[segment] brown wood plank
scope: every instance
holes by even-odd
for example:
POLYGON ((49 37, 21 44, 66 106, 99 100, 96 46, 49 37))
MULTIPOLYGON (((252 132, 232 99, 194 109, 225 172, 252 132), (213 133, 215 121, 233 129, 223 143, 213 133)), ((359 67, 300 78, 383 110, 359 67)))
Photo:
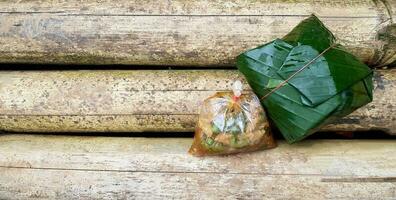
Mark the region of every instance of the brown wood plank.
POLYGON ((370 0, 359 1, 351 0, 346 1, 320 0, 310 1, 306 0, 290 1, 271 0, 265 1, 245 1, 241 0, 227 1, 222 0, 212 1, 195 0, 191 1, 132 1, 120 0, 116 2, 108 1, 99 2, 91 0, 80 2, 76 0, 70 1, 49 1, 45 0, 25 1, 14 1, 9 0, 0 2, 0 62, 11 63, 96 64, 117 64, 195 66, 234 66, 234 57, 246 50, 283 36, 302 20, 312 13, 316 13, 339 39, 340 43, 364 61, 373 65, 383 65, 392 63, 396 58, 395 53, 394 26, 391 22, 395 15, 395 1, 388 1, 388 10, 380 0, 377 4, 370 0))
MULTIPOLYGON (((0 72, 0 128, 5 131, 32 132, 99 132, 107 131, 118 132, 162 131, 175 132, 193 131, 200 102, 217 91, 229 91, 234 80, 245 80, 236 70, 160 70, 156 71, 140 70, 126 71, 27 71, 23 72, 9 71, 0 72)), ((372 130, 383 130, 391 134, 395 134, 396 124, 394 115, 396 98, 396 70, 377 70, 375 76, 374 101, 350 115, 323 129, 335 131, 372 130)), ((245 83, 246 92, 250 92, 249 86, 245 83)))

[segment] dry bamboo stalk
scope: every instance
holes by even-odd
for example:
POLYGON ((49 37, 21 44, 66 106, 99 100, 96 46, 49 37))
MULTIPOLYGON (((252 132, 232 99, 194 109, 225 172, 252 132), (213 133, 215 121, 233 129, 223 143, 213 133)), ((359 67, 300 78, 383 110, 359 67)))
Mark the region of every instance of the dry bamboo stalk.
POLYGON ((326 198, 343 199, 372 199, 393 198, 395 189, 394 178, 396 171, 396 147, 391 140, 326 140, 304 141, 297 144, 289 145, 284 142, 279 142, 279 147, 271 150, 225 157, 196 158, 185 153, 192 142, 192 138, 147 138, 87 137, 24 135, 1 135, 0 140, 0 197, 8 199, 73 199, 77 197, 89 199, 167 199, 168 197, 193 199, 197 194, 202 199, 244 198, 261 199, 268 197, 283 199, 322 199, 326 198))
MULTIPOLYGON (((251 92, 243 77, 235 70, 141 70, 119 71, 100 71, 4 71, 0 73, 0 129, 5 131, 28 132, 101 132, 105 131, 118 132, 160 131, 175 132, 193 131, 200 102, 217 91, 230 90, 233 82, 238 79, 243 80, 247 92, 251 92)), ((375 83, 374 98, 373 102, 331 125, 327 126, 322 130, 339 131, 370 130, 382 130, 390 134, 396 134, 395 104, 396 100, 396 69, 390 70, 377 70, 374 79, 375 83)))
POLYGON ((364 61, 373 65, 383 65, 393 63, 396 59, 396 27, 392 22, 396 17, 396 1, 387 1, 385 5, 383 1, 363 0, 300 0, 288 1, 278 0, 256 1, 234 0, 219 0, 213 1, 201 0, 151 1, 133 0, 102 1, 90 0, 82 2, 78 0, 64 1, 41 0, 23 1, 6 0, 0 2, 0 62, 13 63, 102 64, 174 65, 195 66, 234 66, 234 57, 246 50, 283 36, 303 19, 312 13, 316 13, 339 39, 340 43, 364 61))

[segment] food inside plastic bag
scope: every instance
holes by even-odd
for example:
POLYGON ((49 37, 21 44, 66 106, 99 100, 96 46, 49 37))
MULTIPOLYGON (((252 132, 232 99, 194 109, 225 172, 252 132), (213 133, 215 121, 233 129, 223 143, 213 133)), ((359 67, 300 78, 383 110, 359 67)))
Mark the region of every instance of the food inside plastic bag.
POLYGON ((263 109, 257 96, 253 94, 242 94, 242 83, 238 81, 234 83, 233 92, 219 92, 204 101, 200 112, 193 143, 188 153, 196 156, 213 155, 228 154, 266 149, 276 147, 276 144, 270 131, 270 127, 263 109))

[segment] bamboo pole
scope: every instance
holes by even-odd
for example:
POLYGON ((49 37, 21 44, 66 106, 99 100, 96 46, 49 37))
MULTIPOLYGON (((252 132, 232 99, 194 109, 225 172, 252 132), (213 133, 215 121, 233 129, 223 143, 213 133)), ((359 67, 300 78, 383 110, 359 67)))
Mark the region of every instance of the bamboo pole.
MULTIPOLYGON (((247 92, 251 92, 243 77, 235 70, 153 70, 95 71, 4 71, 0 73, 0 129, 5 131, 28 132, 138 132, 145 131, 178 132, 193 131, 195 124, 200 103, 206 98, 218 91, 229 91, 234 80, 242 80, 247 92)), ((374 77, 375 86, 373 102, 331 125, 324 127, 325 131, 382 130, 391 134, 396 134, 396 121, 394 113, 396 113, 396 69, 390 70, 377 70, 374 77)))
POLYGON ((241 52, 284 36, 303 19, 313 13, 317 14, 329 29, 339 38, 339 42, 362 60, 372 65, 384 65, 393 63, 396 59, 396 26, 392 23, 396 17, 396 1, 348 0, 297 0, 293 1, 273 0, 262 1, 228 0, 209 1, 205 0, 146 1, 138 0, 97 1, 89 0, 82 2, 78 0, 64 1, 41 0, 23 1, 6 0, 0 2, 0 63, 42 63, 65 64, 106 64, 196 66, 234 66, 234 58, 241 52))
POLYGON ((290 145, 281 140, 277 148, 269 150, 232 156, 197 158, 186 153, 192 142, 192 138, 145 138, 123 137, 85 137, 11 134, 0 136, 0 196, 5 199, 73 199, 77 198, 92 199, 165 199, 170 197, 180 199, 217 199, 240 198, 263 199, 267 197, 283 199, 374 199, 393 198, 396 187, 394 183, 396 170, 396 147, 393 140, 306 140, 296 144, 290 145))

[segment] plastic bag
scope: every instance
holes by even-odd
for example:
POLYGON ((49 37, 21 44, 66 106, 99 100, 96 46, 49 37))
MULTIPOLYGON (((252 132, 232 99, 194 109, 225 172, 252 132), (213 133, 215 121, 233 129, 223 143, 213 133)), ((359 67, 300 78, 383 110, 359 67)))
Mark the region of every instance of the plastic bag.
POLYGON ((242 83, 238 81, 234 83, 233 92, 219 92, 204 101, 200 112, 193 143, 188 153, 198 156, 211 155, 229 154, 242 152, 246 152, 276 147, 276 144, 270 131, 270 127, 263 109, 257 96, 253 94, 242 94, 242 83))

